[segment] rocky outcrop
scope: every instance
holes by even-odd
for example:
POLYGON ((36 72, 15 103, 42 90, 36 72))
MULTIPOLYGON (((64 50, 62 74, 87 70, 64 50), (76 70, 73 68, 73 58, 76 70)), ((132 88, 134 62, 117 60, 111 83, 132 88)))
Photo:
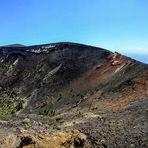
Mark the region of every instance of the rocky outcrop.
POLYGON ((10 131, 6 131, 0 132, 0 147, 3 148, 85 148, 89 146, 89 144, 87 140, 87 136, 77 130, 69 131, 54 132, 50 134, 48 133, 37 133, 33 131, 24 131, 26 130, 19 132, 10 131))

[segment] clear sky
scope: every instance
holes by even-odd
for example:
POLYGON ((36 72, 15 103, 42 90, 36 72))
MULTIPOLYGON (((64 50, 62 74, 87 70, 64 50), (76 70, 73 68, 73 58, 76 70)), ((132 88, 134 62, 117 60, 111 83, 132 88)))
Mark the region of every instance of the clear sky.
POLYGON ((0 0, 0 45, 12 44, 17 43, 28 45, 46 43, 66 41, 77 42, 106 48, 113 51, 117 51, 124 54, 131 56, 144 62, 148 63, 148 0, 0 0))

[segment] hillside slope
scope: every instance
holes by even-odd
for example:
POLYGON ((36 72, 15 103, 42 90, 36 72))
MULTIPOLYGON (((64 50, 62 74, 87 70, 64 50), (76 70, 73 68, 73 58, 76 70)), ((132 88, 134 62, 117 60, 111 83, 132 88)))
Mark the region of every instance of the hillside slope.
MULTIPOLYGON (((49 122, 50 122, 54 125, 60 122, 59 128, 63 130, 71 128, 75 128, 85 133, 88 138, 87 144, 92 147, 103 146, 116 147, 129 145, 134 143, 138 147, 142 143, 147 144, 147 142, 136 143, 136 137, 130 132, 132 121, 136 116, 135 126, 139 129, 135 129, 135 132, 139 130, 143 127, 146 128, 147 125, 146 110, 148 94, 148 65, 142 63, 118 53, 113 53, 105 49, 73 43, 66 43, 57 43, 32 46, 16 46, 0 47, 0 114, 3 115, 2 120, 2 128, 19 127, 26 116, 28 116, 30 128, 36 130, 34 122, 43 122, 42 131, 49 122), (101 143, 101 132, 105 136, 107 144, 101 143), (113 145, 116 139, 111 138, 111 134, 116 135, 119 143, 116 141, 116 145, 113 145), (122 135, 123 129, 127 127, 129 129, 123 133, 123 137, 117 137, 122 135), (131 137, 131 144, 129 139, 125 143, 124 141, 127 136, 131 137), (14 113, 16 117, 7 117, 4 115, 13 115, 14 113), (116 130, 116 125, 119 124, 119 131, 116 130), (118 120, 122 118, 121 122, 117 124, 118 120), (93 132, 98 130, 98 134, 93 132), (97 127, 98 124, 102 128, 97 127)), ((141 142, 146 137, 147 129, 140 136, 141 142)), ((54 126, 49 128, 52 132, 54 126)))

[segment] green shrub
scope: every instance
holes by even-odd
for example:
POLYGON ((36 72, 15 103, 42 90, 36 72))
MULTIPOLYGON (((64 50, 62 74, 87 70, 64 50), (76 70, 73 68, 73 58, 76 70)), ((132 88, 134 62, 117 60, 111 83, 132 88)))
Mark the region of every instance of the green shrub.
POLYGON ((92 107, 91 106, 90 111, 97 111, 98 109, 98 107, 92 107))
POLYGON ((17 112, 18 111, 22 109, 23 109, 23 108, 25 101, 25 100, 21 98, 19 101, 19 102, 16 107, 17 112))
POLYGON ((15 114, 17 111, 18 110, 14 107, 11 112, 11 114, 15 114))
POLYGON ((17 97, 18 93, 14 90, 10 93, 10 97, 13 98, 17 97))
POLYGON ((20 97, 19 93, 15 90, 9 91, 3 91, 5 90, 1 91, 0 100, 0 115, 9 115, 14 114, 22 109, 23 109, 25 101, 25 99, 21 97, 20 97))
POLYGON ((45 109, 44 110, 40 110, 39 113, 39 115, 48 116, 52 117, 53 116, 55 115, 55 111, 53 110, 50 111, 45 109))

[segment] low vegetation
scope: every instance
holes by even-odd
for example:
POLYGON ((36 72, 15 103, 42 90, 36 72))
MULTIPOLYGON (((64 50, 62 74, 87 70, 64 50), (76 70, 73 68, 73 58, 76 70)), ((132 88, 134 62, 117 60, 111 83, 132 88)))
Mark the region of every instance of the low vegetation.
POLYGON ((39 115, 48 116, 53 117, 51 116, 55 116, 55 111, 53 110, 50 111, 46 109, 43 109, 39 111, 39 115))
POLYGON ((1 89, 0 92, 0 115, 9 115, 14 114, 22 109, 23 109, 25 102, 25 98, 21 97, 17 91, 15 90, 9 91, 5 91, 1 89))

